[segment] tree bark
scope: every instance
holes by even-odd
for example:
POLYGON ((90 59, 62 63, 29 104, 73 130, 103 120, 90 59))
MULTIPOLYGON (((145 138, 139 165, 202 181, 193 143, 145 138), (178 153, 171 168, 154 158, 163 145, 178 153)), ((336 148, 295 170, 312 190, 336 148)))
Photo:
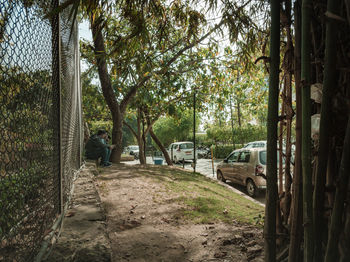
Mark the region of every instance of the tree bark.
MULTIPOLYGON (((347 124, 345 140, 344 141, 342 157, 340 166, 336 192, 334 204, 331 217, 331 222, 329 231, 329 235, 326 252, 325 261, 326 262, 338 261, 339 255, 338 248, 339 238, 341 231, 344 226, 343 221, 343 216, 345 201, 349 183, 350 169, 350 117, 347 124)), ((349 259, 349 257, 346 258, 349 259)))
MULTIPOLYGON (((330 139, 330 130, 332 90, 337 86, 337 76, 336 78, 337 71, 336 67, 337 57, 337 34, 338 30, 337 22, 333 19, 329 18, 328 17, 326 27, 325 65, 323 83, 321 108, 320 131, 319 146, 316 177, 315 182, 315 188, 313 197, 314 229, 315 239, 314 262, 321 261, 322 257, 322 242, 324 233, 327 226, 324 216, 325 188, 326 180, 327 164, 330 139)), ((327 11, 338 16, 341 3, 341 0, 327 0, 327 11)))
POLYGON ((290 237, 290 241, 288 262, 297 262, 301 261, 300 252, 300 248, 302 237, 302 211, 303 213, 302 204, 302 172, 301 149, 301 131, 302 122, 301 87, 301 59, 301 50, 300 52, 301 44, 301 16, 300 18, 301 12, 300 0, 296 1, 294 6, 295 22, 295 38, 294 61, 295 92, 296 100, 296 137, 295 160, 293 183, 292 206, 290 237))
POLYGON ((303 214, 304 236, 304 262, 309 262, 313 261, 314 241, 314 236, 312 222, 313 222, 312 209, 312 181, 311 158, 311 118, 310 85, 310 71, 311 65, 310 61, 311 47, 310 31, 312 0, 302 0, 302 28, 301 51, 301 72, 302 94, 302 159, 303 181, 303 214))
POLYGON ((166 149, 159 139, 158 138, 153 131, 153 130, 152 126, 149 130, 149 132, 152 138, 162 152, 168 165, 170 166, 174 165, 173 164, 166 149))
POLYGON ((270 4, 271 12, 270 61, 269 94, 268 107, 267 141, 267 185, 266 196, 265 219, 264 228, 265 250, 265 262, 272 262, 276 261, 276 220, 277 198, 277 136, 278 114, 279 75, 280 53, 280 0, 271 0, 270 4))

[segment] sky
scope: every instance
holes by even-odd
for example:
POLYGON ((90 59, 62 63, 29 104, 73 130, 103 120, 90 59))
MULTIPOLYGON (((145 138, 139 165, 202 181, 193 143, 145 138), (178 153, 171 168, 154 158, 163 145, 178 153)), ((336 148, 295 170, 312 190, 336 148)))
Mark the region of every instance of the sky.
MULTIPOLYGON (((91 31, 89 27, 89 23, 86 21, 82 21, 84 22, 79 23, 79 39, 81 40, 86 39, 84 40, 92 41, 92 36, 91 31)), ((81 61, 81 66, 82 72, 86 71, 88 68, 87 64, 82 60, 81 61)))

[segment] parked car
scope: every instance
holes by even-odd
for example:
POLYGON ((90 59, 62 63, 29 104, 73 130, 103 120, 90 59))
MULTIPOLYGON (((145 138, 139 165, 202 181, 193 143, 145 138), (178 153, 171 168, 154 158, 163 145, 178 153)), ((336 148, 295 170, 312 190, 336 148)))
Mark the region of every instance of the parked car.
POLYGON ((127 154, 134 155, 135 159, 138 159, 139 157, 139 146, 137 145, 130 145, 132 146, 127 146, 124 152, 126 153, 124 154, 127 154))
POLYGON ((211 158, 211 152, 210 148, 201 146, 202 147, 198 147, 196 150, 198 157, 198 158, 202 158, 206 159, 211 158))
POLYGON ((245 148, 234 151, 226 157, 223 161, 218 164, 217 169, 217 179, 218 179, 226 183, 226 179, 238 184, 245 186, 249 196, 254 197, 260 189, 266 189, 266 148, 260 148, 245 148))
MULTIPOLYGON (((183 162, 187 160, 193 160, 194 158, 194 147, 193 142, 177 142, 171 144, 168 149, 168 152, 171 159, 174 163, 177 163, 181 161, 183 162)), ((197 160, 198 155, 196 152, 197 157, 196 158, 197 160)))
POLYGON ((261 148, 261 147, 263 148, 267 146, 267 141, 252 141, 254 142, 250 142, 246 144, 243 148, 247 149, 252 148, 261 148))

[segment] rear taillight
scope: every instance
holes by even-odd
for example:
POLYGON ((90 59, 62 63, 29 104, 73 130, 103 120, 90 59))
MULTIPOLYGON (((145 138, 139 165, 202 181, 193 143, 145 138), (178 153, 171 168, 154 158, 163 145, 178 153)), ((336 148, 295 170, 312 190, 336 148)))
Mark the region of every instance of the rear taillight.
POLYGON ((260 175, 264 173, 264 169, 263 166, 260 165, 256 165, 255 171, 255 175, 260 175))

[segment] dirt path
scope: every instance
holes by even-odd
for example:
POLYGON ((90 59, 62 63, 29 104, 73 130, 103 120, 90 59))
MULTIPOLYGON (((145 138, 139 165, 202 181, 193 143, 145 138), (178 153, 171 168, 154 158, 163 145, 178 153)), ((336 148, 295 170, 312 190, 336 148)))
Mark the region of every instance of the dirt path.
POLYGON ((157 167, 148 167, 119 165, 108 169, 104 169, 96 179, 96 184, 107 218, 107 233, 111 241, 112 261, 146 261, 236 261, 262 261, 262 246, 263 242, 261 228, 233 221, 231 224, 218 223, 206 224, 195 224, 183 219, 181 214, 185 212, 187 207, 177 200, 181 196, 181 192, 170 192, 166 187, 167 179, 171 183, 171 178, 164 176, 159 180, 162 171, 157 167))
POLYGON ((111 253, 109 240, 106 234, 106 220, 104 212, 101 206, 100 199, 95 186, 93 171, 97 171, 95 165, 87 163, 86 167, 80 172, 74 184, 75 185, 74 192, 69 208, 66 213, 63 221, 63 225, 57 242, 54 246, 49 257, 44 261, 51 262, 73 261, 78 262, 107 262, 111 260, 110 255, 111 253))

